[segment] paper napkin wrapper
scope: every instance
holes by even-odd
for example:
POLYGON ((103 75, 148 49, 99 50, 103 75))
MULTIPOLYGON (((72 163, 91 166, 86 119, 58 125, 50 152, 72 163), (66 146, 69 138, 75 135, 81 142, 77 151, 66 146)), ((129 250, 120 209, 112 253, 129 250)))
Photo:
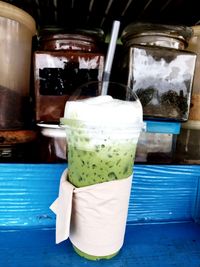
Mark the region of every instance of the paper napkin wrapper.
POLYGON ((88 254, 98 256, 104 256, 112 254, 118 251, 123 246, 128 209, 129 200, 132 182, 132 175, 129 177, 124 179, 101 183, 80 188, 73 186, 70 182, 66 180, 67 174, 67 170, 65 170, 61 176, 59 192, 59 196, 53 203, 50 208, 56 215, 56 243, 59 243, 65 240, 69 237, 72 244, 82 251, 88 254))

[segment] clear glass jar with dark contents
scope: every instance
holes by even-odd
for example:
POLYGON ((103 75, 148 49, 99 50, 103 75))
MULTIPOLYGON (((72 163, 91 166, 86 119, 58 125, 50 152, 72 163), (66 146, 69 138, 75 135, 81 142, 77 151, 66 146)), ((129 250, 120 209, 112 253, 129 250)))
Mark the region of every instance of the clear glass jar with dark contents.
POLYGON ((65 103, 78 87, 82 84, 89 81, 97 81, 102 78, 104 66, 104 49, 103 45, 104 39, 104 33, 100 30, 78 30, 67 33, 55 29, 54 32, 44 31, 39 38, 40 45, 38 50, 34 54, 34 75, 36 122, 53 122, 58 123, 61 116, 63 116, 65 103))
POLYGON ((194 76, 192 93, 191 100, 191 105, 189 117, 189 120, 200 121, 200 74, 199 76, 200 68, 200 25, 195 25, 197 26, 192 26, 193 31, 193 35, 189 42, 187 49, 189 51, 191 51, 197 54, 197 58, 196 63, 194 76))
POLYGON ((123 30, 121 38, 123 45, 123 55, 122 64, 123 82, 128 84, 138 96, 143 106, 144 118, 149 119, 184 121, 188 120, 192 87, 196 58, 196 54, 185 50, 193 33, 192 28, 184 26, 165 25, 146 23, 132 23, 123 30))
POLYGON ((199 76, 200 68, 200 25, 195 25, 197 26, 192 26, 193 31, 193 35, 189 42, 187 49, 189 51, 195 52, 197 55, 194 77, 192 93, 191 100, 191 105, 190 109, 189 118, 187 122, 182 123, 180 135, 178 137, 177 141, 176 156, 176 160, 178 163, 189 164, 200 164, 200 74, 199 76))

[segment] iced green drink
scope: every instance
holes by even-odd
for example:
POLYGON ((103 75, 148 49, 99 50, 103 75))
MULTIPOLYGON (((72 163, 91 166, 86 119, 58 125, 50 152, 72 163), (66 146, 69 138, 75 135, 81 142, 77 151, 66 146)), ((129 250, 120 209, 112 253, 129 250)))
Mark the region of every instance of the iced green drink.
MULTIPOLYGON (((140 102, 137 101, 131 102, 115 99, 110 96, 99 96, 87 99, 68 102, 65 109, 65 115, 61 122, 66 129, 68 148, 68 179, 75 187, 82 187, 110 181, 128 178, 132 173, 136 147, 142 123, 142 110, 140 102)), ((114 256, 117 252, 112 255, 102 256, 89 255, 75 247, 76 252, 83 257, 94 260, 104 258, 108 259, 114 256)))
POLYGON ((90 142, 89 139, 79 136, 77 138, 75 133, 70 142, 68 155, 69 167, 69 181, 77 187, 81 187, 104 182, 121 179, 129 177, 132 173, 133 162, 135 154, 136 143, 133 142, 133 140, 126 140, 128 141, 120 140, 110 141, 109 138, 102 139, 102 142, 97 144, 91 149, 87 149, 87 142, 90 142), (84 149, 83 144, 86 148, 84 149))

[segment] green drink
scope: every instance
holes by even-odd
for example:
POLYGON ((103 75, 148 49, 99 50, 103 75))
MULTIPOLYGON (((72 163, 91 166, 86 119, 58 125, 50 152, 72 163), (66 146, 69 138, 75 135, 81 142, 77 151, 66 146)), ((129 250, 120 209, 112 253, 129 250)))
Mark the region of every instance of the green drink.
MULTIPOLYGON (((117 180, 125 179, 132 175, 136 147, 142 123, 142 109, 139 101, 130 102, 121 100, 114 99, 109 96, 101 96, 92 98, 68 102, 65 111, 65 118, 60 119, 66 130, 68 145, 68 179, 75 187, 82 187, 117 180)), ((116 255, 118 251, 116 251, 110 255, 101 255, 103 256, 90 255, 82 251, 75 247, 75 250, 79 255, 91 260, 95 260, 104 258, 109 259, 116 255)))
POLYGON ((136 144, 134 140, 128 138, 124 140, 120 138, 117 140, 109 140, 111 139, 109 135, 104 136, 96 136, 96 140, 99 137, 96 143, 91 145, 91 136, 84 131, 84 129, 76 131, 76 127, 73 131, 72 129, 68 141, 68 157, 69 167, 68 176, 71 183, 77 187, 89 186, 89 185, 121 179, 129 177, 132 173, 133 161, 134 160, 136 144))

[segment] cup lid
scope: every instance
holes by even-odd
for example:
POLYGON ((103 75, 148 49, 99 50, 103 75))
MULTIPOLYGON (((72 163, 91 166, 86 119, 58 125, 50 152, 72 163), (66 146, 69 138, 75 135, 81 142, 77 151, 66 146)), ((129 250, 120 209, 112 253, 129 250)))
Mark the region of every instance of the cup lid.
POLYGON ((35 35, 36 33, 36 23, 33 17, 23 10, 11 4, 0 1, 0 16, 3 17, 13 20, 17 21, 25 26, 31 31, 32 35, 35 35))
POLYGON ((42 123, 37 123, 37 125, 40 129, 41 134, 44 136, 55 138, 64 138, 66 137, 66 133, 65 133, 64 129, 57 124, 46 123, 40 122, 42 123))

